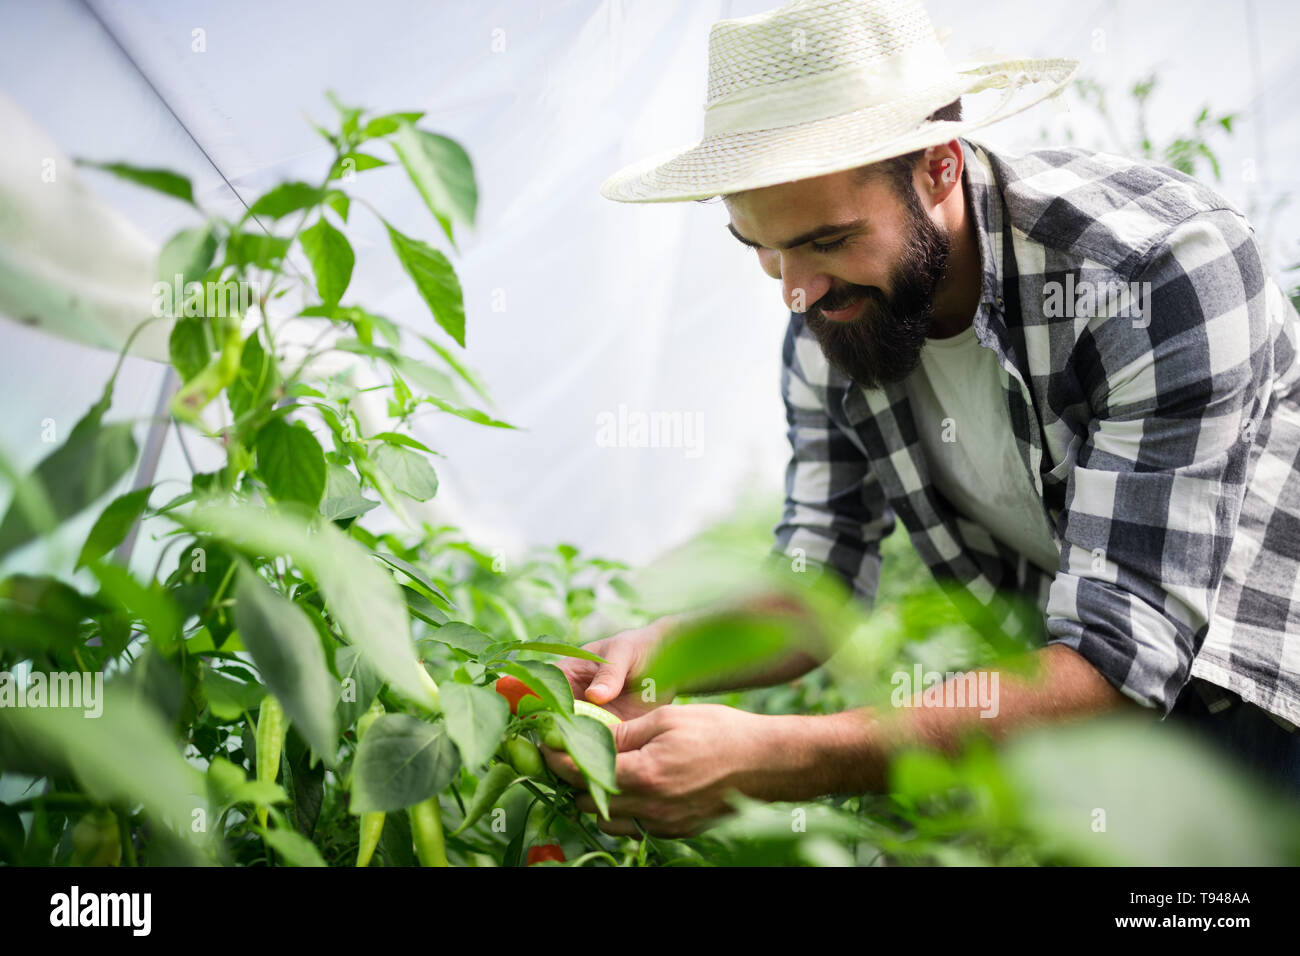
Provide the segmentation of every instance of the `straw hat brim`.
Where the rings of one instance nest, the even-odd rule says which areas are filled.
[[[599,188],[603,197],[620,202],[667,202],[697,200],[834,173],[878,162],[951,140],[1004,119],[1064,90],[1080,64],[1075,60],[1058,58],[1000,61],[959,67],[945,80],[888,103],[796,125],[710,136],[695,144],[679,146],[628,166],[608,178]],[[1007,91],[998,104],[986,114],[959,121],[926,121],[926,117],[961,96],[992,88]]]

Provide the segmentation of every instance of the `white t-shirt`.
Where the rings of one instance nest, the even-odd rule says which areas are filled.
[[[1047,521],[1039,495],[1019,453],[1009,417],[996,354],[978,342],[973,325],[947,339],[927,339],[921,353],[921,363],[904,382],[933,483],[960,513],[1052,575],[1058,572],[1059,550]]]

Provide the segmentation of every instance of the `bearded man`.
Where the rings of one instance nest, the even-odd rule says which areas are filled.
[[[965,135],[1061,91],[1078,65],[1068,60],[1017,60],[952,67],[920,5],[906,0],[802,0],[764,15],[716,23],[710,35],[709,94],[701,143],[631,166],[603,183],[605,197],[630,203],[724,198],[733,236],[753,249],[790,309],[781,380],[792,450],[775,550],[838,576],[867,604],[875,595],[881,564],[879,544],[899,519],[935,577],[964,588],[984,606],[999,592],[1028,595],[1042,612],[1038,677],[1003,681],[995,714],[975,703],[911,708],[891,721],[862,710],[827,716],[767,716],[711,705],[647,706],[636,683],[651,653],[682,624],[675,617],[589,645],[609,663],[566,662],[573,693],[628,718],[616,729],[618,794],[610,800],[609,833],[691,834],[727,812],[727,793],[793,801],[880,788],[892,753],[915,744],[951,749],[975,726],[999,737],[1017,729],[1125,708],[1188,720],[1281,783],[1300,789],[1300,419],[1300,318],[1270,278],[1248,222],[1222,196],[1172,169],[1074,148],[1003,156]],[[822,663],[815,654],[797,653],[735,684],[754,687],[790,679]],[[978,117],[963,116],[963,95],[1003,89],[997,104]],[[556,773],[582,784],[567,755],[546,752]]]

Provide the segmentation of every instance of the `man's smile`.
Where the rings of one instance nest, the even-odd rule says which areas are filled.
[[[848,322],[858,317],[862,310],[864,299],[858,299],[857,301],[845,308],[836,310],[819,309],[820,313],[827,319],[834,322]]]

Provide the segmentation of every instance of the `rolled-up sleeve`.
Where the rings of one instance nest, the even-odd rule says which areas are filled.
[[[775,529],[774,556],[783,555],[799,570],[835,573],[856,596],[869,604],[875,599],[880,570],[880,541],[893,530],[895,520],[879,482],[873,477],[864,454],[828,412],[826,404],[828,372],[819,345],[796,313],[791,319],[784,342],[781,387],[786,413],[791,454],[785,477],[785,501],[782,519]]]
[[[1189,677],[1193,660],[1207,633],[1245,492],[1253,438],[1267,403],[1273,373],[1265,297],[1265,269],[1249,227],[1233,211],[1217,210],[1187,219],[1149,254],[1140,272],[1143,314],[1092,319],[1076,350],[1076,372],[1089,394],[1094,416],[1068,481],[1063,517],[1061,564],[1050,591],[1046,613],[1049,642],[1071,646],[1128,698],[1168,714]]]

